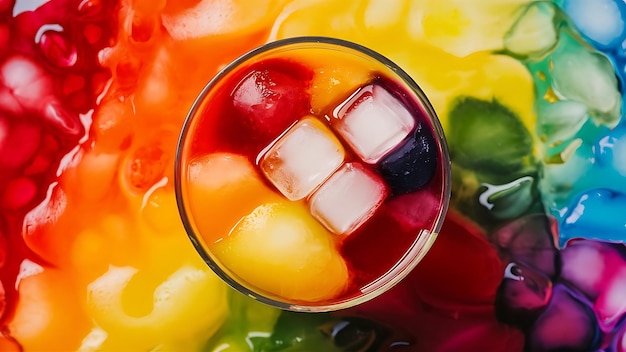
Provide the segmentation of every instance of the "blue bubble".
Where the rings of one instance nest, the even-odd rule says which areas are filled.
[[[563,9],[583,35],[593,44],[600,49],[606,49],[620,47],[626,36],[626,26],[623,19],[626,18],[626,5],[623,1],[611,0],[564,0],[562,4]]]
[[[605,189],[595,189],[583,193],[578,197],[573,199],[569,206],[565,215],[560,222],[560,245],[565,245],[569,240],[579,238],[585,238],[613,242],[622,242],[626,240],[626,194]]]

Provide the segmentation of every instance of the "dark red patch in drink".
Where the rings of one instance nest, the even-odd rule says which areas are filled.
[[[221,150],[247,155],[253,163],[258,153],[297,120],[310,113],[310,98],[308,91],[313,72],[299,63],[281,59],[270,59],[239,69],[223,83],[203,115],[194,139],[194,153],[202,153],[202,150],[214,150],[214,144]]]

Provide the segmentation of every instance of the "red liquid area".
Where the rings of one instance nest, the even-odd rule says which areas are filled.
[[[14,312],[19,293],[18,284],[20,267],[25,259],[46,266],[46,261],[38,256],[39,238],[30,236],[36,231],[35,226],[49,222],[53,215],[42,210],[25,222],[26,215],[40,203],[45,205],[47,194],[57,179],[57,170],[63,166],[63,160],[79,143],[86,133],[85,121],[90,120],[89,115],[111,75],[99,63],[98,54],[101,49],[111,45],[116,34],[117,5],[113,2],[102,2],[98,0],[71,1],[65,0],[52,0],[39,5],[22,1],[18,7],[14,1],[0,1],[0,302],[0,328],[4,331]],[[1,337],[0,349],[17,348],[9,337]]]
[[[406,350],[417,351],[522,351],[524,336],[518,329],[504,325],[497,321],[493,304],[497,289],[502,279],[503,264],[493,246],[485,238],[485,234],[474,224],[451,210],[447,215],[439,236],[426,257],[405,279],[392,289],[373,300],[339,313],[348,316],[362,316],[393,328],[380,351],[397,351],[394,345],[404,342],[408,346]]]
[[[210,101],[197,117],[196,130],[190,131],[191,141],[188,156],[189,160],[209,153],[224,152],[244,155],[255,166],[260,152],[283,132],[302,118],[313,113],[310,107],[308,89],[314,73],[303,64],[286,59],[271,58],[236,70],[214,88]],[[341,298],[347,298],[359,295],[362,288],[384,275],[398,263],[417,239],[420,229],[430,229],[440,213],[441,207],[441,191],[443,187],[443,167],[439,165],[434,176],[421,190],[412,193],[388,198],[369,220],[354,232],[343,238],[336,236],[340,252],[349,267],[351,282]],[[288,86],[277,89],[284,100],[281,105],[269,104],[263,109],[242,111],[236,107],[236,92],[255,70],[271,70],[277,79]],[[412,111],[417,124],[421,124],[432,131],[433,127],[419,103],[410,99],[410,94],[389,78],[374,73],[372,83],[382,85]],[[346,152],[344,163],[358,162],[376,174],[376,167],[363,162],[344,145]],[[337,97],[337,106],[347,97]],[[325,116],[318,116],[322,122],[327,123]],[[438,155],[438,163],[441,164],[442,156]],[[272,92],[266,92],[266,96],[272,96]],[[259,177],[264,179],[258,167]],[[326,114],[331,115],[332,107]],[[274,187],[266,181],[268,187]]]

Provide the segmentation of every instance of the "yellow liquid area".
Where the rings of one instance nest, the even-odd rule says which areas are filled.
[[[445,129],[447,125],[447,113],[451,100],[461,96],[469,96],[487,100],[496,99],[517,113],[530,131],[534,128],[533,96],[531,77],[523,65],[512,58],[490,53],[502,49],[504,35],[515,19],[514,15],[526,1],[434,1],[430,0],[389,2],[372,0],[339,5],[332,1],[295,1],[287,5],[273,26],[269,39],[278,39],[306,35],[317,35],[335,37],[355,42],[375,50],[392,60],[408,73],[423,89],[436,110]]]

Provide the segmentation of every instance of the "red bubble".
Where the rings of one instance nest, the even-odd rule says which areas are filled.
[[[33,123],[25,122],[19,122],[12,125],[9,134],[5,137],[4,142],[0,146],[0,167],[10,169],[16,169],[25,165],[34,157],[40,145],[41,139],[41,129]]]
[[[39,42],[40,50],[49,63],[58,67],[69,67],[74,65],[78,59],[78,55],[75,47],[62,33],[52,30],[48,30],[42,34]]]
[[[102,38],[103,32],[102,28],[96,25],[92,24],[87,24],[84,28],[83,30],[83,34],[88,42],[91,44],[95,44],[96,43]]]
[[[33,180],[27,177],[18,177],[8,182],[4,189],[0,195],[0,207],[5,209],[14,210],[22,209],[33,202],[37,194],[37,186]]]

